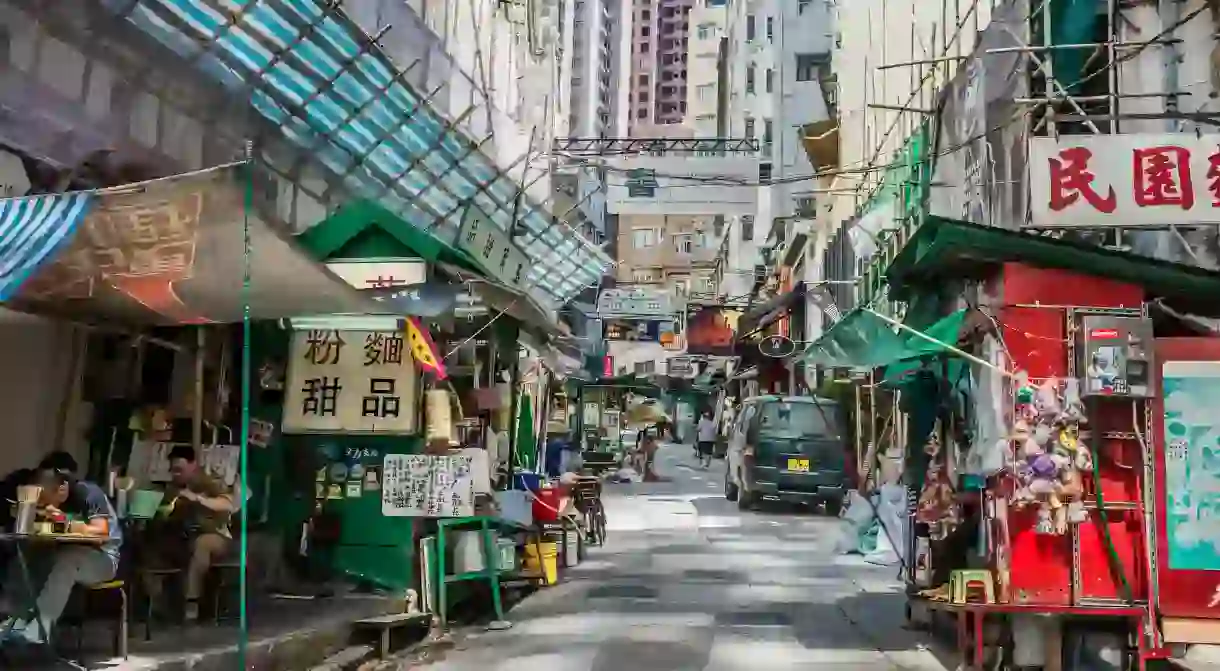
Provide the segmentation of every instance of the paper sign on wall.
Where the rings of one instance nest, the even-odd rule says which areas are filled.
[[[389,517],[465,517],[474,515],[474,481],[470,456],[457,456],[405,455],[385,455],[382,471],[382,514]]]

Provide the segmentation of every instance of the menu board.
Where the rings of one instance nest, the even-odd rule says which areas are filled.
[[[389,517],[428,517],[437,518],[474,516],[474,477],[471,457],[463,455],[443,456],[388,454],[384,456],[382,480],[382,514]]]

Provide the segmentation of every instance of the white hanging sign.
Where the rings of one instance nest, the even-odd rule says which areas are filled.
[[[417,432],[418,371],[401,331],[306,330],[294,333],[290,352],[283,424],[283,433],[324,432],[354,432],[410,434]]]

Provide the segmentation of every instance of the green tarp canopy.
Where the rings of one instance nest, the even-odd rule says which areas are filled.
[[[946,345],[956,347],[968,310],[961,309],[920,330],[926,337],[921,337],[904,329],[900,330],[870,311],[858,309],[849,313],[806,350],[803,357],[806,364],[834,368],[873,369],[886,366],[886,379],[902,377],[920,367],[925,358],[946,353]]]

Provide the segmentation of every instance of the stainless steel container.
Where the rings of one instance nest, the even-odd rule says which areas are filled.
[[[37,503],[33,501],[26,501],[15,504],[15,517],[14,532],[20,534],[33,534],[35,531],[35,525],[37,509]]]

